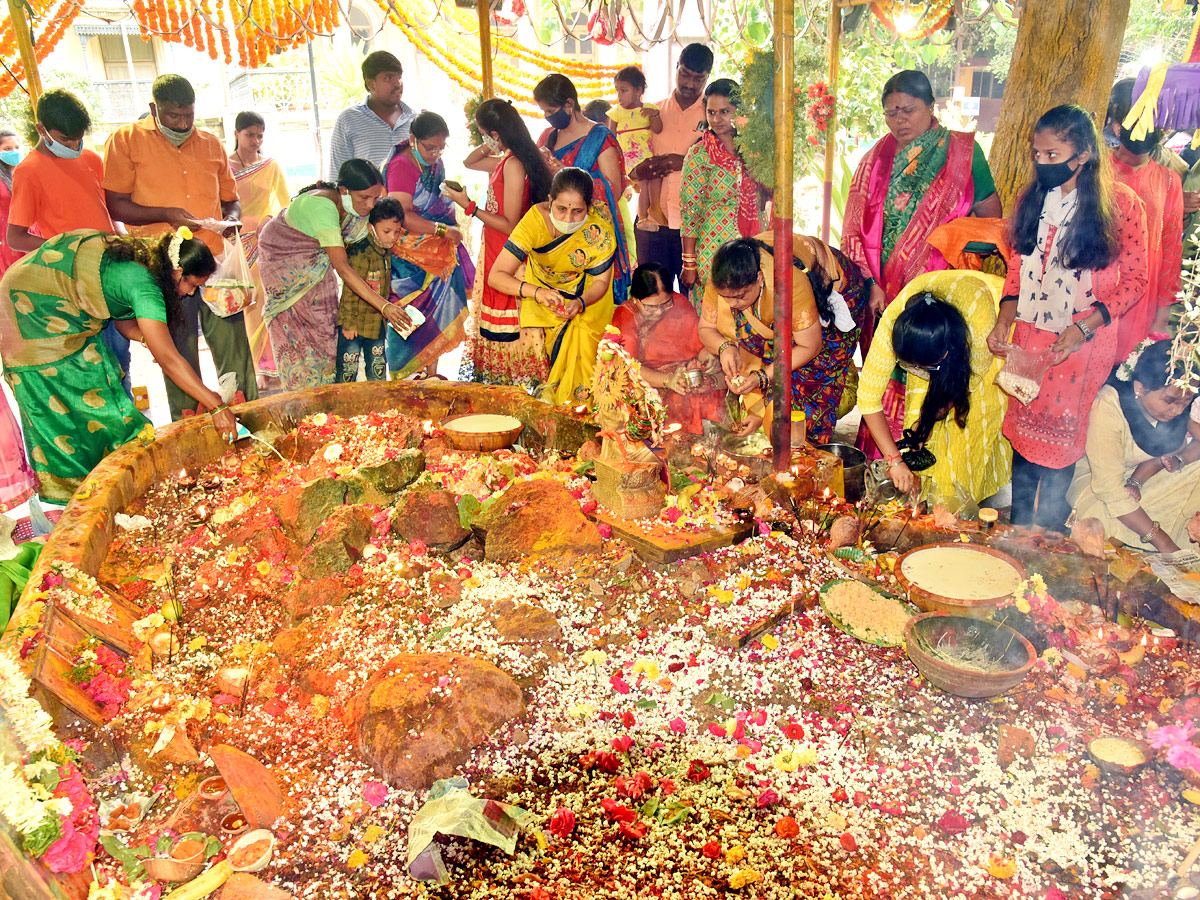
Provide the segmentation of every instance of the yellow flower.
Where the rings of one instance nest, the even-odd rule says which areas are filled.
[[[596,667],[601,666],[607,661],[607,654],[599,649],[594,649],[584,652],[581,657],[581,660],[584,664]]]
[[[183,240],[189,240],[193,239],[193,233],[188,226],[181,226],[176,233]]]
[[[733,865],[740,862],[746,858],[746,852],[744,846],[739,844],[728,849],[725,854],[725,862],[729,865]]]
[[[384,834],[384,829],[377,824],[371,824],[366,830],[363,836],[363,841],[369,845],[376,843]]]
[[[1031,610],[1030,604],[1024,595],[1018,597],[1015,603],[1016,608],[1025,614],[1029,614]]]
[[[632,670],[634,674],[645,673],[648,679],[654,680],[658,677],[659,671],[658,666],[653,661],[645,659],[640,659],[635,662]]]
[[[596,714],[595,708],[588,704],[584,703],[579,703],[572,707],[568,712],[572,717],[582,719],[590,718]]]
[[[801,761],[800,754],[794,750],[784,750],[777,754],[772,759],[772,763],[779,769],[785,772],[795,772],[801,765]]]
[[[356,869],[361,867],[368,861],[368,857],[366,853],[360,849],[357,849],[352,852],[347,860],[347,866],[351,869]]]
[[[762,880],[762,875],[752,868],[745,868],[734,872],[729,878],[729,887],[734,890],[739,890],[748,885]]]
[[[1002,879],[1012,878],[1016,874],[1017,870],[1016,863],[1011,859],[1009,859],[992,856],[987,867],[987,871],[994,877]]]
[[[779,640],[770,634],[761,636],[760,641],[766,650],[776,650],[779,646]]]

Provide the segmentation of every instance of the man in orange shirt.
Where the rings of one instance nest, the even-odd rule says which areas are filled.
[[[231,234],[242,212],[226,154],[217,136],[194,128],[195,93],[189,82],[179,75],[162,75],[154,81],[149,117],[115,131],[106,145],[104,182],[108,209],[114,220],[126,223],[131,234],[150,237],[187,225],[217,255],[223,252],[223,241],[218,231],[200,227],[201,222]],[[198,331],[202,328],[219,374],[233,373],[247,401],[257,398],[256,376],[241,312],[223,319],[206,307],[198,290],[182,300],[182,319],[168,324],[178,350],[199,374]],[[164,376],[173,419],[194,403],[186,393]]]
[[[64,89],[53,89],[42,94],[37,101],[37,129],[40,139],[35,147],[13,170],[12,199],[4,242],[21,253],[34,251],[45,241],[67,231],[89,229],[111,233],[116,230],[108,211],[103,187],[103,163],[98,153],[82,147],[84,138],[91,127],[90,115],[80,99]],[[123,372],[122,386],[130,393],[130,342],[109,321],[101,335],[117,358]]]
[[[655,155],[645,160],[628,174],[631,180],[663,178],[660,203],[667,215],[668,227],[655,230],[636,229],[637,258],[639,262],[654,262],[666,268],[670,282],[666,288],[673,291],[682,269],[681,213],[679,199],[679,190],[684,158],[687,151],[701,136],[700,126],[706,119],[702,95],[714,63],[713,51],[700,43],[692,43],[682,50],[676,67],[676,88],[669,97],[657,104],[662,122],[662,131],[651,136],[651,149]]]

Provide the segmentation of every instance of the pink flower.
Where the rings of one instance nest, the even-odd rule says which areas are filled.
[[[668,724],[670,730],[674,733],[681,734],[686,733],[687,727],[685,721],[680,717],[674,717]]]
[[[631,688],[621,677],[620,675],[615,675],[610,678],[610,683],[614,690],[621,694],[626,694],[630,693]]]
[[[960,834],[966,831],[970,824],[969,820],[965,816],[958,812],[953,810],[947,810],[938,820],[937,825],[945,834],[954,835]]]
[[[777,804],[780,799],[779,793],[772,788],[767,788],[758,797],[756,803],[756,808],[763,808]]]
[[[612,529],[611,525],[604,523],[600,523],[597,528],[599,534],[602,539],[609,539],[612,535]]]
[[[668,507],[662,513],[663,517],[670,523],[675,523],[682,515],[682,511],[676,507]]]
[[[1177,769],[1186,770],[1200,771],[1200,749],[1189,743],[1174,745],[1168,748],[1166,754],[1167,761]]]
[[[674,794],[677,789],[676,785],[673,779],[664,778],[659,781],[659,789],[664,796],[669,796]]]
[[[576,823],[575,813],[566,807],[559,807],[552,815],[547,826],[549,831],[554,835],[564,840],[572,834]]]
[[[638,818],[635,811],[615,800],[608,798],[603,798],[600,803],[601,807],[612,820],[624,823],[629,823],[633,822]]]
[[[636,723],[636,718],[632,712],[626,711],[621,713],[620,718],[623,726],[628,729],[633,727]]]
[[[388,794],[388,788],[386,784],[377,780],[372,780],[365,783],[363,787],[363,797],[365,801],[373,807],[380,807],[385,801]]]
[[[707,729],[712,736],[723,737],[727,735],[727,732],[725,728],[715,723],[708,723]]]
[[[634,800],[640,799],[655,787],[655,781],[645,770],[640,770],[628,778],[617,778],[615,784],[617,792],[622,795]]]
[[[1147,729],[1147,738],[1150,745],[1156,749],[1160,749],[1183,743],[1189,742],[1195,730],[1189,720],[1179,725]]]

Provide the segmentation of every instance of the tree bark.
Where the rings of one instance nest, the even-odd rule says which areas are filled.
[[[1043,113],[1059,104],[1076,103],[1098,116],[1101,127],[1118,61],[1119,52],[1127,24],[1130,0],[1026,0],[1021,12],[1015,46],[989,162],[1006,216],[1011,214],[1018,196],[1031,179],[1030,138],[1034,124]]]

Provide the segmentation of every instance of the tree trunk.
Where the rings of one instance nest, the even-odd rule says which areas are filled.
[[[1031,179],[1030,138],[1033,126],[1043,113],[1059,104],[1076,103],[1103,119],[1128,18],[1130,0],[1026,0],[1021,12],[1015,46],[989,163],[1007,216],[1012,213],[1017,197]]]

